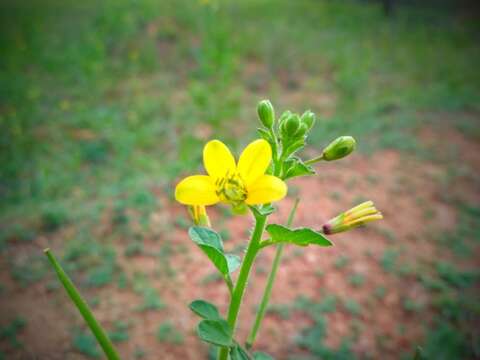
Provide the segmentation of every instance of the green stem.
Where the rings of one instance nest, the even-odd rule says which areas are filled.
[[[312,159],[308,160],[304,162],[307,165],[311,165],[317,162],[324,160],[323,155],[323,154],[319,156]]]
[[[275,243],[270,237],[269,239],[263,240],[261,241],[259,245],[260,249],[264,249],[262,248],[275,244]]]
[[[227,321],[232,330],[232,338],[234,334],[237,319],[244,293],[248,280],[251,268],[259,249],[259,245],[264,229],[267,217],[262,215],[255,215],[255,227],[241,266],[238,278],[234,288],[228,312]],[[219,349],[218,358],[220,360],[227,360],[228,358],[229,348],[223,347]]]
[[[113,345],[100,324],[98,323],[88,305],[82,297],[71,280],[65,272],[54,256],[47,247],[44,251],[50,262],[57,274],[60,281],[63,285],[69,296],[74,303],[88,325],[102,348],[105,354],[109,360],[119,360],[120,358]]]
[[[278,143],[274,128],[273,127],[269,129],[270,134],[273,140],[272,148],[272,152],[274,169],[274,173],[278,172],[277,169],[279,167],[278,156]]]
[[[284,243],[280,243],[277,247],[275,257],[272,266],[272,268],[267,280],[267,284],[260,304],[259,309],[256,315],[255,321],[251,331],[247,339],[246,344],[247,349],[252,347],[261,324],[266,312],[271,295],[272,290],[276,275],[280,264],[281,258],[283,253]],[[300,199],[297,198],[290,212],[287,222],[287,226],[289,227],[292,225],[293,219]]]

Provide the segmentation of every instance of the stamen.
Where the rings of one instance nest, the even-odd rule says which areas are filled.
[[[216,187],[216,193],[222,201],[232,204],[233,206],[237,206],[243,203],[247,196],[247,193],[243,182],[239,175],[234,173],[227,172],[225,177],[218,179],[215,183]]]

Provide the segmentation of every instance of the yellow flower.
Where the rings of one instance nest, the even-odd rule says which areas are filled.
[[[178,202],[187,205],[211,205],[221,202],[230,204],[236,209],[249,205],[256,205],[268,203],[282,199],[287,194],[287,185],[277,177],[265,174],[272,158],[272,151],[268,142],[262,139],[253,141],[242,152],[237,165],[232,154],[226,145],[218,140],[209,141],[205,146],[203,152],[204,166],[208,175],[196,175],[187,177],[177,184],[175,191],[175,197]]]
[[[376,209],[372,201],[366,201],[352,208],[347,211],[340,214],[323,225],[322,229],[324,234],[332,234],[347,231],[354,228],[369,222],[382,219],[383,217],[381,213]]]

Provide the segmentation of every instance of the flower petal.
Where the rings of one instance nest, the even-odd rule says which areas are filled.
[[[227,173],[234,174],[236,170],[235,160],[232,154],[228,148],[225,144],[218,140],[211,140],[204,146],[203,154],[204,166],[208,174],[212,177],[214,181],[219,178],[223,178]]]
[[[284,181],[274,176],[270,175],[261,175],[254,183],[249,186],[247,190],[248,194],[245,202],[249,205],[255,205],[268,203],[282,199],[286,195],[287,191],[287,186]]]
[[[210,177],[205,175],[195,175],[187,177],[177,184],[175,191],[175,197],[178,202],[187,205],[211,205],[217,203],[219,199],[215,191],[215,187]]]
[[[272,152],[270,144],[266,140],[258,139],[249,144],[242,153],[239,160],[237,169],[242,179],[247,187],[255,182],[260,176],[264,175],[272,159]]]

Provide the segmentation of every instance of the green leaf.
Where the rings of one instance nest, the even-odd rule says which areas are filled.
[[[267,141],[271,146],[273,150],[276,146],[275,141],[276,141],[272,136],[271,132],[269,130],[261,128],[257,128],[257,132],[259,133],[260,137]],[[269,168],[271,168],[271,163]]]
[[[230,349],[230,359],[233,360],[250,360],[251,358],[248,354],[241,346],[238,345]]]
[[[225,254],[223,248],[223,244],[220,235],[214,231],[210,229],[202,227],[191,227],[189,230],[189,236],[203,251],[222,275],[227,278],[229,277],[229,273],[235,271],[238,267],[240,263],[240,259],[235,255]]]
[[[238,269],[241,263],[241,260],[239,256],[231,254],[225,254],[229,271],[229,273],[231,273]]]
[[[275,207],[271,204],[267,204],[269,205],[256,206],[252,206],[250,207],[252,210],[255,216],[256,217],[260,217],[267,216],[271,214],[275,211]]]
[[[275,359],[266,353],[262,352],[255,352],[253,355],[253,359],[256,360],[273,360]]]
[[[270,224],[266,227],[266,231],[270,234],[273,243],[285,242],[295,244],[301,246],[307,246],[311,244],[322,246],[329,246],[333,245],[324,235],[311,229],[307,228],[302,228],[291,230],[284,226],[276,224]]]
[[[82,297],[73,283],[51,251],[47,247],[44,251],[47,257],[70,298],[90,328],[104,352],[106,356],[109,360],[117,360],[121,359],[105,331],[97,321],[89,306]]]
[[[302,139],[296,140],[296,141],[292,143],[287,145],[283,152],[283,156],[286,158],[301,149],[305,146],[305,140],[303,137]]]
[[[212,230],[208,228],[204,227],[200,227],[194,226],[195,227],[190,227],[189,231],[189,235],[192,240],[199,245],[204,245],[212,247],[222,252],[223,252],[223,243],[219,234]]]
[[[218,346],[230,347],[233,346],[232,335],[232,331],[230,327],[226,321],[222,319],[215,320],[203,320],[198,324],[197,331],[198,336],[204,341]]]
[[[315,174],[315,170],[310,166],[305,164],[302,160],[296,157],[295,157],[286,161],[284,166],[286,170],[284,180],[295,177],[302,176],[314,175]]]
[[[261,128],[257,128],[257,130],[260,136],[264,139],[270,143],[274,142],[269,131],[265,129]]]
[[[198,299],[189,304],[189,307],[194,313],[203,318],[208,320],[212,320],[221,319],[220,315],[216,306],[206,301]]]
[[[267,216],[271,214],[275,211],[275,207],[271,204],[266,204],[268,205],[263,205],[257,209],[260,215]]]

